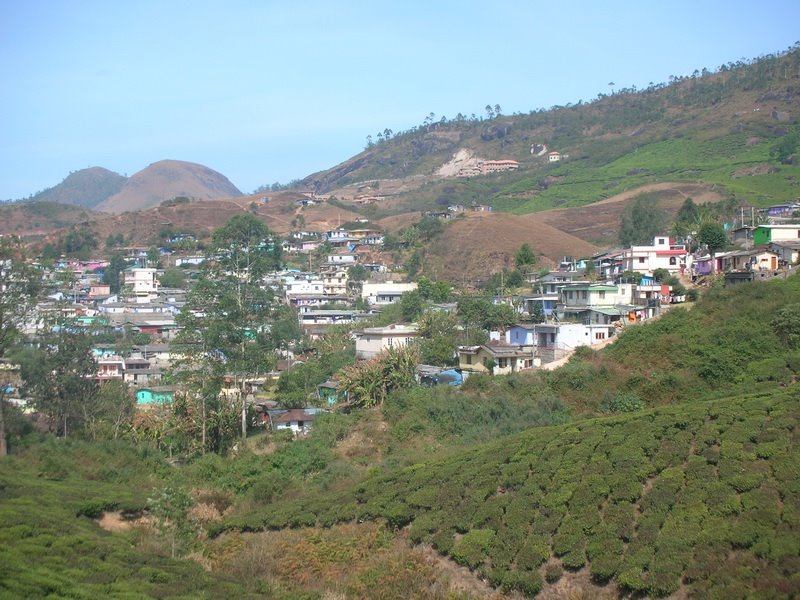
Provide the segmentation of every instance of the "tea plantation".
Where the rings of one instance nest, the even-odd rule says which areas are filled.
[[[270,507],[268,511],[232,520],[227,526],[245,530],[322,525],[366,519],[384,519],[395,528],[409,526],[413,542],[427,542],[452,559],[477,571],[495,586],[534,595],[544,586],[545,565],[560,563],[566,570],[588,567],[595,582],[615,581],[624,589],[664,597],[685,586],[692,596],[706,598],[791,598],[800,593],[800,393],[787,391],[655,409],[627,416],[588,420],[575,424],[529,430],[437,462],[414,465],[387,476],[372,478],[348,493]]]

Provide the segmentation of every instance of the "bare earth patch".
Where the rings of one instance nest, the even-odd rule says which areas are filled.
[[[118,511],[105,512],[96,521],[100,527],[106,531],[114,533],[123,532],[139,526],[146,526],[150,524],[149,520],[145,517],[141,516],[134,518],[128,518]]]

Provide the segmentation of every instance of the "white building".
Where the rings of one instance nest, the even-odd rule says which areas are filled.
[[[656,269],[665,269],[673,274],[682,273],[691,266],[692,257],[685,245],[672,244],[667,236],[657,236],[652,246],[633,246],[622,251],[621,255],[623,271],[634,271],[651,276]]]
[[[356,339],[356,360],[365,360],[374,358],[387,349],[392,348],[402,347],[408,344],[418,337],[419,333],[416,324],[407,325],[399,324],[395,324],[385,327],[367,328],[354,332]]]
[[[385,305],[397,302],[403,293],[417,289],[417,282],[403,283],[388,281],[386,282],[364,282],[362,286],[361,297],[367,301],[371,305]]]
[[[125,291],[125,295],[130,297],[138,303],[148,303],[155,298],[157,293],[159,284],[158,279],[158,270],[154,268],[145,268],[133,267],[124,270],[122,273],[122,284]]]
[[[324,284],[321,279],[299,279],[295,280],[286,280],[283,285],[285,297],[301,295],[323,294]]]

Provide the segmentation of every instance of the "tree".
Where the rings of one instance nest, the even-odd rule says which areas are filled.
[[[186,541],[192,530],[192,524],[189,514],[194,503],[191,496],[184,488],[167,486],[156,491],[152,498],[147,499],[148,510],[153,517],[157,528],[162,535],[168,536],[171,550],[171,557],[175,558],[182,542]]]
[[[19,239],[13,236],[0,236],[0,359],[4,359],[18,338],[20,327],[32,313],[37,295],[41,289],[41,278],[35,269],[28,264],[24,247]],[[0,396],[0,457],[7,455],[5,424],[4,399]]]
[[[800,349],[800,304],[790,304],[778,310],[771,323],[776,334],[786,346],[792,349]]]
[[[531,320],[535,323],[542,323],[546,320],[546,315],[543,307],[541,302],[534,302],[530,314]]]
[[[40,338],[39,346],[28,355],[29,361],[22,361],[22,374],[37,410],[50,418],[52,430],[57,434],[67,438],[69,433],[81,430],[93,412],[90,407],[94,404],[98,387],[94,378],[97,366],[91,354],[92,339],[81,331],[76,331],[74,325],[66,319],[49,325],[47,333]]]
[[[523,243],[518,250],[515,256],[515,264],[518,270],[525,270],[535,264],[536,258],[531,246],[527,243]]]
[[[166,269],[159,277],[159,285],[165,288],[183,288],[186,284],[186,277],[184,272],[179,268],[171,267]]]
[[[651,194],[641,194],[630,204],[622,214],[619,235],[619,242],[626,247],[633,245],[643,245],[652,243],[654,238],[661,230],[663,217],[657,207],[657,201]]]
[[[247,430],[247,406],[244,384],[245,378],[263,375],[274,366],[276,345],[268,324],[271,319],[273,295],[271,289],[261,284],[265,275],[280,266],[280,244],[270,230],[253,215],[246,213],[231,218],[228,223],[214,232],[199,279],[187,296],[187,301],[177,319],[182,328],[175,345],[185,358],[177,363],[174,375],[186,383],[198,407],[202,451],[222,449],[227,442],[224,435],[212,441],[207,437],[209,418],[219,418],[217,432],[229,431],[225,421],[230,414],[230,403],[238,399],[241,407],[241,436],[245,438]],[[238,397],[227,401],[219,398],[225,376],[231,377]]]
[[[456,316],[448,312],[442,311],[429,310],[422,314],[418,321],[419,331],[421,337],[420,346],[420,359],[422,363],[432,365],[447,366],[454,363],[454,352],[458,342],[458,320]]]
[[[381,405],[388,395],[395,390],[411,387],[415,382],[415,370],[418,358],[417,348],[411,345],[392,347],[377,357],[367,361],[361,361],[343,369],[340,373],[340,382],[342,389],[348,392],[350,406],[367,407]]]
[[[713,272],[715,268],[715,255],[717,251],[725,247],[728,243],[727,235],[723,227],[718,223],[709,223],[703,224],[700,228],[698,235],[698,240],[702,245],[706,246],[711,256],[711,267]]]
[[[160,268],[161,264],[160,255],[159,249],[155,246],[151,246],[147,252],[147,266],[154,268]]]
[[[118,439],[123,432],[132,422],[135,411],[136,403],[133,393],[126,383],[120,380],[113,380],[104,383],[92,398],[93,402],[87,401],[83,403],[83,418],[87,431],[92,439]]]
[[[401,295],[400,302],[402,317],[405,321],[411,322],[416,320],[423,311],[424,307],[424,301],[419,290],[410,290]]]
[[[115,294],[120,292],[121,282],[121,272],[127,267],[127,263],[121,254],[114,253],[104,271],[102,281],[107,285],[109,285],[111,293]]]

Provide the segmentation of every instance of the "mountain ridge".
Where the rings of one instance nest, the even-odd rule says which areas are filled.
[[[142,210],[159,204],[164,201],[178,197],[201,200],[216,200],[243,196],[244,194],[222,174],[204,165],[180,160],[164,159],[151,164],[129,177],[124,176],[102,167],[91,167],[70,173],[60,184],[34,195],[29,201],[54,202],[79,206],[102,212],[113,213]]]

